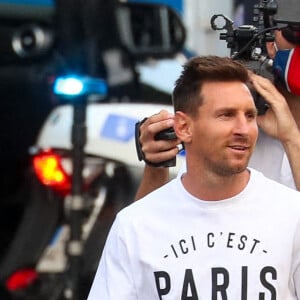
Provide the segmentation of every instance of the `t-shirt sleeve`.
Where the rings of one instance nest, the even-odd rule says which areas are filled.
[[[130,300],[137,299],[133,282],[129,259],[128,250],[124,241],[124,237],[122,234],[122,226],[120,225],[120,221],[117,217],[113,224],[108,236],[92,286],[87,300],[118,300],[123,299]]]

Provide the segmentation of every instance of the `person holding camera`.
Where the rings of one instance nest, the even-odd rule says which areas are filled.
[[[231,59],[214,56],[194,57],[186,63],[173,91],[173,102],[175,114],[173,127],[177,136],[185,144],[186,158],[186,172],[118,213],[108,236],[89,296],[87,300],[148,299],[278,299],[290,300],[300,299],[300,193],[266,177],[261,173],[247,166],[258,137],[257,110],[249,87],[249,81],[253,81],[244,65]],[[264,88],[264,83],[259,82],[260,89]]]
[[[273,59],[274,84],[268,79],[254,73],[250,74],[253,87],[264,99],[268,104],[268,108],[265,114],[258,116],[257,120],[259,127],[259,136],[256,148],[251,158],[249,165],[263,173],[268,177],[294,189],[300,190],[300,160],[299,156],[300,150],[300,76],[299,72],[300,68],[300,31],[290,27],[275,31],[275,37],[274,42],[267,42],[267,48],[269,57]],[[157,165],[161,162],[171,159],[178,153],[178,145],[182,142],[179,138],[172,140],[155,140],[155,135],[159,132],[173,126],[174,122],[174,115],[166,111],[161,111],[158,114],[151,116],[140,125],[139,145],[146,162],[143,176],[136,195],[136,199],[139,199],[155,189],[161,186],[169,181],[169,173],[168,168],[160,167],[154,167],[153,164]],[[285,74],[291,74],[289,79]],[[288,57],[292,57],[288,63]]]

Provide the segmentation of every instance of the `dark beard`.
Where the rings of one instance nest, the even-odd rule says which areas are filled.
[[[244,164],[246,165],[242,165],[234,167],[225,164],[215,163],[210,160],[206,160],[207,166],[210,171],[211,169],[211,172],[221,177],[227,177],[242,173],[243,172],[246,170],[248,165],[249,159],[248,159],[247,163]]]

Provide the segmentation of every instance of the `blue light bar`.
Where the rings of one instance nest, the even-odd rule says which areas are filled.
[[[82,77],[78,76],[67,76],[63,77],[59,77],[55,80],[53,88],[54,93],[59,96],[69,97],[70,98],[83,95],[88,95],[95,94],[103,96],[107,95],[107,85],[105,81],[101,79],[94,78],[86,76]]]

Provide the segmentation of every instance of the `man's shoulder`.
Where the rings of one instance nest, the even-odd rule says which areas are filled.
[[[151,213],[156,214],[162,210],[168,209],[170,203],[176,203],[175,198],[177,194],[174,191],[174,186],[176,186],[175,178],[161,187],[153,191],[139,200],[134,202],[120,211],[119,214],[120,216],[128,218],[132,216],[141,215],[146,215],[144,214],[150,215]]]
[[[275,198],[280,202],[282,202],[287,205],[288,203],[290,206],[292,201],[295,206],[300,208],[300,192],[285,185],[274,180],[269,178],[262,173],[254,169],[251,169],[252,174],[255,178],[255,186],[257,189],[259,194],[263,197],[269,198],[273,202]]]

